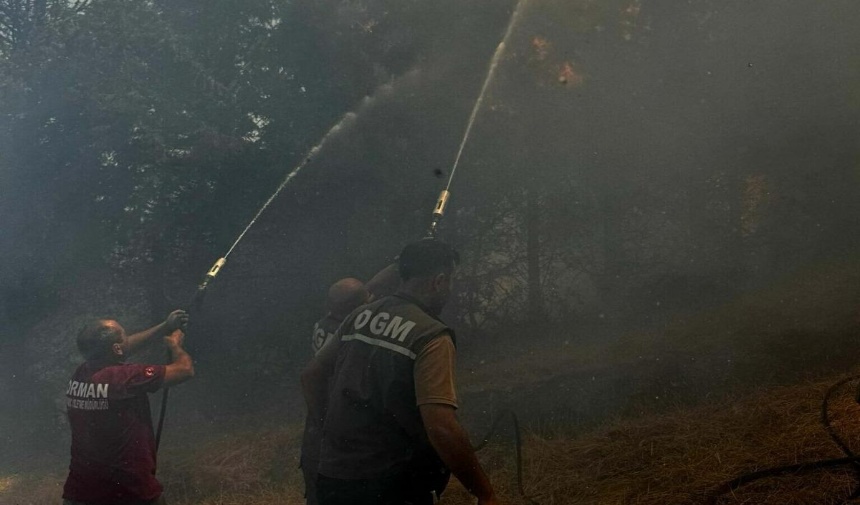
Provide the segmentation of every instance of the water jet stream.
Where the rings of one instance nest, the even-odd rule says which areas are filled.
[[[427,237],[431,238],[435,237],[438,224],[444,215],[446,207],[450,198],[450,188],[467,142],[469,138],[478,113],[481,108],[486,92],[495,75],[496,70],[515,26],[518,22],[524,7],[528,0],[519,0],[512,15],[502,40],[497,47],[491,60],[488,71],[478,96],[471,112],[464,135],[459,146],[445,189],[440,193],[432,214],[432,218]]]
[[[355,120],[357,114],[353,112],[348,112],[341,120],[324,135],[321,141],[309,151],[303,159],[285,178],[270,197],[265,202],[228,250],[223,259],[227,258],[263,213],[280,193],[302,169],[310,163],[314,157],[318,154],[329,138],[335,135],[345,127],[349,123]]]
[[[413,69],[402,76],[396,81],[383,84],[372,94],[364,97],[354,111],[347,112],[322,138],[304,157],[300,163],[288,174],[275,191],[265,202],[228,250],[222,259],[226,260],[254,224],[280,193],[304,167],[308,165],[321,151],[329,140],[355,122],[358,116],[374,105],[378,99],[393,92],[395,85],[404,79],[417,75],[418,69]]]
[[[448,181],[445,191],[449,190],[464,150],[466,144],[470,136],[478,112],[481,108],[486,92],[495,75],[496,70],[503,54],[506,46],[528,0],[519,0],[509,22],[506,32],[496,49],[491,60],[490,66],[478,97],[471,112],[467,127],[458,150]]]

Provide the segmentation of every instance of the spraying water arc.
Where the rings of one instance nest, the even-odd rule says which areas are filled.
[[[229,256],[265,211],[283,190],[316,156],[322,149],[330,138],[336,135],[355,120],[360,112],[372,105],[378,93],[374,93],[372,97],[364,97],[356,111],[347,112],[305,156],[302,160],[284,179],[271,196],[267,199],[230,247],[225,255],[217,260],[207,273],[197,289],[192,305],[201,305],[207,288],[225,265]],[[443,216],[450,197],[449,190],[478,113],[482,106],[485,94],[494,77],[505,48],[528,0],[519,0],[512,15],[502,40],[497,47],[491,60],[488,71],[477,99],[472,110],[445,189],[441,193],[433,211],[433,218],[429,233],[430,237],[435,236],[436,227]],[[165,390],[156,438],[160,441],[167,400],[167,391]],[[390,93],[393,88],[392,82],[379,87],[379,94]],[[414,70],[406,74],[406,78],[414,75],[418,72]]]
[[[314,147],[309,150],[302,160],[283,180],[276,189],[264,203],[229,248],[225,255],[217,260],[205,276],[198,288],[198,293],[203,293],[210,283],[222,269],[230,255],[265,211],[283,190],[322,150],[330,139],[338,134],[354,122],[360,114],[374,105],[378,98],[392,93],[395,87],[401,80],[414,78],[419,73],[418,69],[413,69],[399,77],[397,81],[386,83],[378,87],[376,91],[370,95],[365,96],[354,110],[346,113],[322,138]]]
[[[189,310],[195,311],[201,307],[209,284],[213,281],[225,265],[229,256],[264,212],[284,189],[319,153],[330,139],[353,123],[361,113],[373,106],[377,98],[392,93],[397,82],[390,82],[381,86],[372,94],[364,97],[354,111],[347,112],[322,138],[304,157],[300,163],[289,173],[279,185],[271,196],[267,199],[230,247],[225,255],[217,260],[203,278],[191,300]],[[164,388],[156,433],[156,451],[160,445],[167,406],[169,388]],[[411,78],[418,75],[418,69],[413,69],[405,74],[400,78]]]
[[[241,241],[249,230],[280,193],[302,169],[310,163],[322,149],[330,137],[334,136],[345,127],[356,119],[357,115],[355,112],[348,112],[343,116],[341,120],[326,133],[318,144],[311,149],[303,159],[285,178],[270,197],[264,203],[255,215],[228,250],[222,259],[226,261],[227,258]],[[362,101],[363,105],[369,103],[368,101]]]
[[[519,0],[509,22],[505,33],[501,41],[498,45],[493,55],[484,81],[469,118],[464,135],[459,146],[445,189],[440,193],[433,211],[433,217],[429,232],[430,237],[434,236],[439,222],[444,215],[445,209],[450,198],[450,188],[478,114],[482,106],[484,98],[491,82],[493,81],[502,56],[513,32],[515,26],[517,25],[528,0]]]

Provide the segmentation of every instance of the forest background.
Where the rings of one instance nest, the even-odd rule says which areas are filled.
[[[226,250],[280,182],[348,111],[355,111],[240,243],[195,318],[189,344],[200,374],[176,399],[185,423],[213,422],[234,416],[299,418],[296,372],[310,356],[310,325],[323,314],[326,286],[345,275],[366,279],[386,265],[405,243],[423,236],[493,54],[516,4],[498,0],[1,0],[0,13],[0,420],[1,466],[26,466],[34,453],[64,454],[67,434],[60,399],[78,358],[72,338],[89,317],[114,316],[130,329],[146,328],[189,300],[202,275]],[[460,332],[460,345],[469,367],[533,352],[570,352],[587,345],[609,348],[624,335],[642,335],[637,350],[653,344],[649,332],[805,274],[841,284],[854,266],[819,275],[821,265],[851,264],[858,251],[860,151],[860,5],[852,0],[813,1],[665,0],[528,0],[467,145],[441,235],[463,252],[455,299],[445,315]],[[778,329],[768,327],[770,306],[750,318],[766,355],[787,329],[843,343],[857,328],[857,318],[843,317],[829,327],[808,332],[799,314]],[[741,359],[730,337],[706,342],[714,363]],[[783,352],[795,352],[794,368],[838,365],[775,344]],[[785,291],[781,303],[804,304],[803,293]],[[840,366],[849,366],[850,354],[832,351]]]

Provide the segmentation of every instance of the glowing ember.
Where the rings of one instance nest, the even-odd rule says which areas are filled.
[[[546,59],[548,55],[552,45],[547,39],[537,36],[532,39],[532,47],[536,55],[537,60],[542,61]]]
[[[584,79],[582,75],[576,71],[572,63],[566,61],[561,67],[558,73],[558,81],[562,84],[576,86],[581,85]]]

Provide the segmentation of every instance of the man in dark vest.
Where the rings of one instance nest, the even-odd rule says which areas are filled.
[[[108,319],[96,320],[86,325],[77,335],[77,347],[86,360],[77,369],[68,384],[66,404],[72,433],[71,460],[63,494],[64,505],[138,505],[163,504],[162,487],[155,477],[156,451],[150,408],[147,394],[188,380],[194,373],[192,360],[182,347],[184,336],[182,330],[188,318],[184,311],[173,311],[164,322],[149,329],[129,336],[118,322]],[[172,358],[169,365],[126,364],[125,358],[148,343],[163,340]]]
[[[343,320],[355,309],[361,305],[368,303],[375,297],[393,293],[399,284],[399,278],[395,263],[380,271],[366,285],[356,278],[345,278],[338,281],[329,288],[327,299],[327,314],[314,325],[311,345],[314,355],[332,338]],[[308,415],[306,419],[301,451],[300,463],[305,483],[305,497],[307,505],[318,505],[316,485],[322,429],[322,418]]]
[[[454,384],[455,349],[453,331],[437,319],[451,292],[451,282],[459,255],[449,246],[434,240],[424,240],[406,246],[399,258],[400,288],[395,294],[360,307],[348,316],[335,334],[303,373],[303,382],[311,416],[325,417],[317,485],[320,505],[429,505],[438,500],[451,471],[482,505],[496,505],[498,501],[465,432],[456,417],[457,399]]]
[[[346,278],[338,281],[331,286],[328,292],[327,303],[328,312],[323,318],[314,324],[312,340],[311,344],[314,355],[333,337],[344,318],[356,308],[369,301],[372,296],[363,283],[356,278]],[[317,472],[319,464],[319,453],[322,429],[322,420],[317,416],[308,415],[306,418],[301,450],[300,462],[305,484],[305,497],[307,505],[318,505],[316,486]]]

